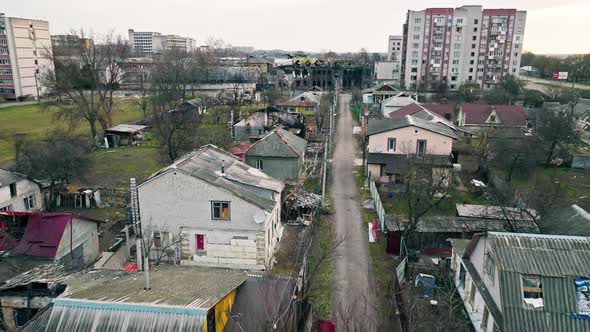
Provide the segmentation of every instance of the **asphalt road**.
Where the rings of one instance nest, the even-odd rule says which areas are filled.
[[[573,83],[569,82],[561,82],[552,80],[540,79],[531,77],[521,76],[520,78],[526,82],[526,88],[529,89],[538,90],[544,92],[547,87],[547,84],[571,88]],[[586,90],[590,90],[590,86],[586,85],[578,84],[574,84],[576,89]]]
[[[377,315],[374,296],[373,289],[369,287],[373,279],[370,268],[370,258],[368,244],[368,234],[362,223],[357,188],[354,175],[355,143],[352,134],[352,118],[349,106],[351,97],[348,93],[341,96],[336,137],[336,146],[332,164],[332,194],[335,211],[335,240],[345,239],[336,249],[333,257],[334,267],[334,288],[333,309],[338,331],[377,331]]]

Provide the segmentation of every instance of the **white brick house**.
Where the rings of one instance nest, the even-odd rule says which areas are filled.
[[[184,156],[152,176],[138,187],[140,214],[143,226],[152,225],[159,240],[153,242],[155,246],[165,247],[166,241],[179,242],[170,248],[169,258],[180,260],[181,264],[253,269],[264,269],[270,266],[275,248],[282,234],[283,227],[280,222],[282,182],[274,179],[258,170],[239,161],[235,156],[212,145],[206,145],[198,150]]]
[[[43,197],[41,193],[40,186],[35,182],[28,179],[23,175],[21,174],[0,169],[0,212],[7,211],[11,211],[26,212],[40,210],[43,208]]]

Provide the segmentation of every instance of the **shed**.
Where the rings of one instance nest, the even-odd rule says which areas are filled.
[[[105,148],[132,145],[143,139],[145,130],[147,126],[140,125],[126,124],[122,124],[106,129],[104,132]]]

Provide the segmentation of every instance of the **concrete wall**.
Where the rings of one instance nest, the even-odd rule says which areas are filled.
[[[301,158],[282,158],[266,157],[250,156],[246,155],[246,163],[252,167],[256,167],[256,161],[261,159],[263,163],[263,167],[262,171],[268,175],[274,178],[281,179],[297,179],[299,176],[299,170],[301,163]]]
[[[16,185],[16,191],[17,195],[14,197],[10,197],[10,186],[7,185],[0,187],[0,208],[4,208],[12,205],[11,211],[31,211],[43,209],[44,201],[39,186],[34,182],[25,179],[17,182]],[[35,208],[27,210],[25,207],[24,198],[33,195],[35,198]]]
[[[266,212],[261,208],[225,190],[178,171],[170,171],[139,185],[138,190],[142,222],[154,224],[154,230],[159,229],[173,234],[182,233],[182,264],[261,269],[268,263],[282,232],[280,221],[280,203],[277,203],[272,212]],[[230,221],[212,220],[211,201],[230,201]],[[197,255],[195,234],[203,234],[205,238],[205,250]],[[254,215],[263,211],[266,215],[265,223],[260,224],[254,223]],[[275,201],[280,202],[280,194],[275,193]],[[244,236],[248,241],[238,241]],[[240,254],[232,256],[235,252]]]
[[[427,141],[427,153],[438,155],[450,155],[452,147],[452,138],[417,127],[413,126],[409,126],[395,130],[380,133],[369,136],[369,141],[368,145],[369,153],[378,153],[399,154],[416,153],[417,141],[419,139],[423,139]],[[388,151],[388,138],[396,138],[397,142],[395,151]],[[383,148],[381,152],[377,151],[376,148],[379,144]]]
[[[98,258],[99,254],[98,231],[97,223],[81,219],[73,218],[69,225],[66,227],[58,248],[55,259],[64,262],[70,262],[72,259],[70,252],[74,252],[75,265],[84,265],[92,263]]]

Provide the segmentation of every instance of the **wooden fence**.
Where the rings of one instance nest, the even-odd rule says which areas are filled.
[[[376,213],[378,217],[382,232],[385,233],[385,211],[375,182],[372,178],[370,173],[369,171],[368,180],[369,184],[369,188],[372,198],[374,202]]]

